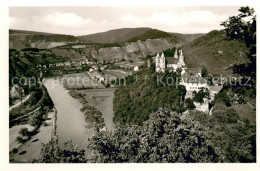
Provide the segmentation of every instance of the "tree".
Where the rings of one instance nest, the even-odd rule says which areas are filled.
[[[205,101],[202,99],[206,97],[210,95],[209,94],[208,92],[204,92],[204,91],[202,88],[201,90],[197,92],[195,91],[193,91],[193,96],[194,94],[193,101],[197,102],[202,103]]]
[[[186,108],[189,109],[194,109],[195,107],[195,106],[192,99],[188,98],[185,100]]]
[[[234,163],[243,162],[256,162],[256,126],[249,123],[248,120],[243,121],[239,116],[237,112],[231,107],[227,107],[223,104],[218,104],[213,107],[212,115],[208,116],[208,115],[198,111],[194,110],[189,112],[189,116],[195,119],[194,120],[199,122],[209,128],[207,132],[209,136],[208,138],[211,142],[214,147],[216,153],[219,157],[219,162],[236,162]]]
[[[206,77],[208,74],[207,68],[203,66],[202,71],[202,77]]]
[[[231,106],[230,99],[226,93],[227,92],[220,92],[215,96],[214,101],[216,103],[223,103],[227,106]]]
[[[19,132],[19,134],[21,134],[23,136],[27,136],[28,134],[28,128],[21,128]]]
[[[214,120],[215,122],[231,124],[232,123],[237,123],[239,119],[238,113],[232,108],[228,108],[220,104],[219,104],[215,106],[214,107],[213,114],[211,118],[211,120]]]
[[[213,147],[207,137],[207,128],[197,122],[195,122],[188,116],[181,119],[178,114],[167,109],[161,109],[154,113],[150,114],[149,120],[145,121],[142,126],[130,125],[118,128],[112,132],[99,132],[90,139],[88,140],[87,147],[93,151],[92,155],[87,159],[91,162],[140,162],[144,163],[151,162],[218,162],[218,157],[215,152]]]
[[[231,40],[235,39],[244,42],[249,50],[249,52],[247,56],[250,61],[250,63],[235,65],[233,71],[242,75],[242,76],[246,75],[251,77],[251,81],[253,84],[254,91],[256,89],[255,85],[256,81],[256,16],[254,13],[254,9],[247,6],[248,7],[241,7],[239,10],[240,13],[236,16],[228,17],[230,18],[226,21],[221,23],[221,25],[225,27],[226,37],[226,39]],[[242,69],[237,69],[239,68],[244,68]]]
[[[182,68],[177,68],[176,73],[181,74],[182,70]]]
[[[37,163],[84,163],[86,162],[85,157],[85,151],[83,150],[79,151],[77,148],[72,145],[72,141],[71,140],[64,143],[64,145],[59,145],[58,142],[58,138],[57,140],[51,139],[47,144],[43,144],[41,151],[42,156],[39,160],[35,160],[32,162]]]
[[[22,104],[22,100],[24,95],[24,91],[22,87],[18,86],[16,86],[15,89],[19,94],[19,96],[21,104]]]

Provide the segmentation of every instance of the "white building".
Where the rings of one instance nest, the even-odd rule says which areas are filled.
[[[207,98],[203,98],[203,103],[194,102],[194,104],[196,108],[195,109],[199,111],[201,111],[207,113],[209,112],[209,102]]]
[[[180,84],[186,87],[186,91],[189,92],[197,91],[195,92],[197,92],[202,89],[209,88],[206,81],[202,78],[201,73],[201,69],[199,68],[192,68],[188,69],[183,69],[182,72],[182,76]]]
[[[139,71],[139,67],[137,65],[135,66],[134,67],[134,71]]]

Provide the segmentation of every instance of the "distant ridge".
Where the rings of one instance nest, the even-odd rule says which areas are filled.
[[[88,35],[78,36],[79,39],[87,43],[115,43],[124,42],[130,39],[143,34],[149,30],[151,30],[151,28],[143,27],[139,27],[141,28],[123,28],[112,30],[107,31]]]
[[[23,34],[34,35],[38,34],[39,35],[67,35],[65,34],[60,34],[54,33],[40,32],[36,31],[22,30],[13,29],[9,29],[9,34]]]
[[[203,33],[189,34],[175,33],[171,33],[171,34],[176,36],[182,39],[186,42],[188,43],[191,42],[196,39],[206,34],[207,33]]]

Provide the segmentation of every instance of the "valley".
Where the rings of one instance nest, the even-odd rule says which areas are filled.
[[[188,34],[172,33],[146,27],[138,28],[125,28],[87,35],[77,36],[17,30],[9,30],[9,89],[10,93],[9,98],[9,151],[11,163],[30,162],[40,163],[67,162],[128,162],[255,162],[255,138],[256,120],[255,81],[254,77],[250,82],[253,86],[234,85],[240,75],[247,76],[240,65],[253,64],[252,59],[248,58],[250,48],[244,41],[233,39],[228,41],[227,34],[224,30],[214,30],[208,33]]]

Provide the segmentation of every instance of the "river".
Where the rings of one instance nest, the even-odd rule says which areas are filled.
[[[93,128],[88,128],[87,129],[84,115],[80,110],[82,107],[82,105],[77,99],[73,98],[69,95],[69,91],[64,88],[60,81],[59,81],[52,78],[50,79],[46,79],[44,80],[44,84],[47,89],[50,96],[56,108],[57,112],[57,136],[58,134],[60,144],[62,144],[68,140],[69,139],[71,139],[73,145],[77,145],[79,149],[85,149],[84,143],[86,142],[87,138],[89,138],[92,134],[93,136]]]

